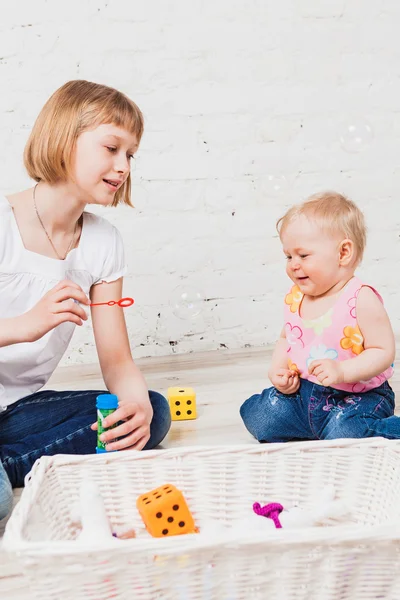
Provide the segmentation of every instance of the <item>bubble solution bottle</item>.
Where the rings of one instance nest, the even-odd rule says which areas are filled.
[[[116,395],[112,394],[105,393],[100,395],[96,397],[97,419],[98,428],[97,433],[97,442],[96,453],[105,453],[107,452],[105,443],[100,440],[100,436],[105,432],[117,426],[117,424],[105,428],[103,424],[104,420],[118,408],[118,399]]]

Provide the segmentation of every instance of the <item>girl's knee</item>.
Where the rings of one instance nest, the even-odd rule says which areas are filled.
[[[0,521],[4,518],[11,512],[13,501],[13,494],[11,485],[2,465],[0,463]]]
[[[8,516],[11,511],[13,502],[13,495],[10,487],[10,490],[4,490],[0,489],[0,520],[1,520]]]
[[[256,394],[247,399],[240,407],[240,415],[242,419],[244,424],[248,430],[252,435],[258,439],[256,432],[256,425],[259,420],[260,411],[260,407],[259,403],[260,395]]]
[[[151,426],[151,436],[144,449],[151,449],[160,444],[169,432],[171,425],[171,415],[169,405],[167,399],[162,394],[153,391],[149,391],[149,396],[153,411],[153,416]]]
[[[240,414],[245,426],[252,435],[260,442],[283,442],[295,439],[306,439],[312,435],[305,426],[299,423],[299,410],[298,405],[300,401],[296,395],[285,395],[281,393],[273,387],[265,389],[261,394],[254,395],[244,402],[240,409]]]
[[[264,399],[269,397],[269,390],[265,390],[260,394],[256,394],[247,399],[240,407],[240,415],[247,430],[260,442],[264,442],[273,441],[275,426],[274,422],[276,417],[268,407]]]
[[[240,415],[244,421],[250,413],[252,413],[257,409],[260,397],[260,394],[256,394],[245,400],[245,401],[240,407]]]

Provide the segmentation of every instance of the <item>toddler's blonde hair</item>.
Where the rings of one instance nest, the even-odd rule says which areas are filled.
[[[353,242],[355,251],[355,264],[359,264],[362,259],[366,243],[366,228],[364,216],[362,212],[355,203],[343,195],[332,191],[314,194],[301,204],[292,206],[277,222],[276,226],[280,237],[287,226],[291,222],[298,216],[303,215],[311,220],[315,220],[328,235],[337,234],[342,235]]]
[[[137,105],[122,93],[111,87],[82,80],[74,80],[66,83],[53,93],[42,109],[37,118],[25,148],[24,163],[29,176],[37,182],[43,181],[52,184],[71,178],[73,153],[78,136],[86,130],[93,129],[102,124],[112,124],[122,128],[135,135],[139,144],[143,133],[144,125],[143,115]],[[130,174],[124,184],[117,192],[113,203],[114,207],[121,202],[132,206],[130,198],[131,181]]]

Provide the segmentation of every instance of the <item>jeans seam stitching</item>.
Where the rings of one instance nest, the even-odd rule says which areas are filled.
[[[29,395],[26,399],[22,399],[13,404],[8,407],[9,410],[17,409],[28,405],[40,403],[54,402],[58,402],[60,399],[60,395],[56,396],[46,396],[42,398],[35,399],[29,400]],[[63,400],[67,400],[72,398],[79,393],[79,396],[85,397],[93,394],[93,390],[80,392],[82,391],[77,390],[77,391],[61,396]],[[55,394],[61,394],[64,392],[51,391]],[[97,393],[97,391],[94,392]]]

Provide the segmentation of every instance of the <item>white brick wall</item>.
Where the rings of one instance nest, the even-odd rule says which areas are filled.
[[[274,341],[281,324],[282,296],[288,287],[283,258],[275,231],[275,220],[287,206],[320,189],[333,188],[348,194],[364,209],[370,228],[368,249],[361,275],[382,291],[397,334],[400,326],[396,295],[399,291],[399,233],[400,211],[398,202],[400,139],[400,82],[398,77],[400,4],[395,0],[368,2],[361,0],[156,0],[0,1],[0,181],[4,192],[16,191],[28,183],[22,167],[21,153],[32,123],[45,100],[59,85],[72,78],[84,78],[119,87],[137,102],[146,116],[146,131],[138,157],[134,188],[135,210],[117,209],[103,213],[123,231],[130,272],[124,291],[137,299],[134,307],[125,311],[135,356],[263,344]],[[376,132],[372,146],[359,154],[345,153],[339,144],[340,121],[351,122],[354,114],[366,118]],[[201,317],[192,323],[175,318],[168,299],[179,284],[201,290],[207,299]],[[89,362],[96,359],[90,323],[76,333],[67,362]],[[287,177],[288,185],[281,195],[272,194],[269,175]]]

